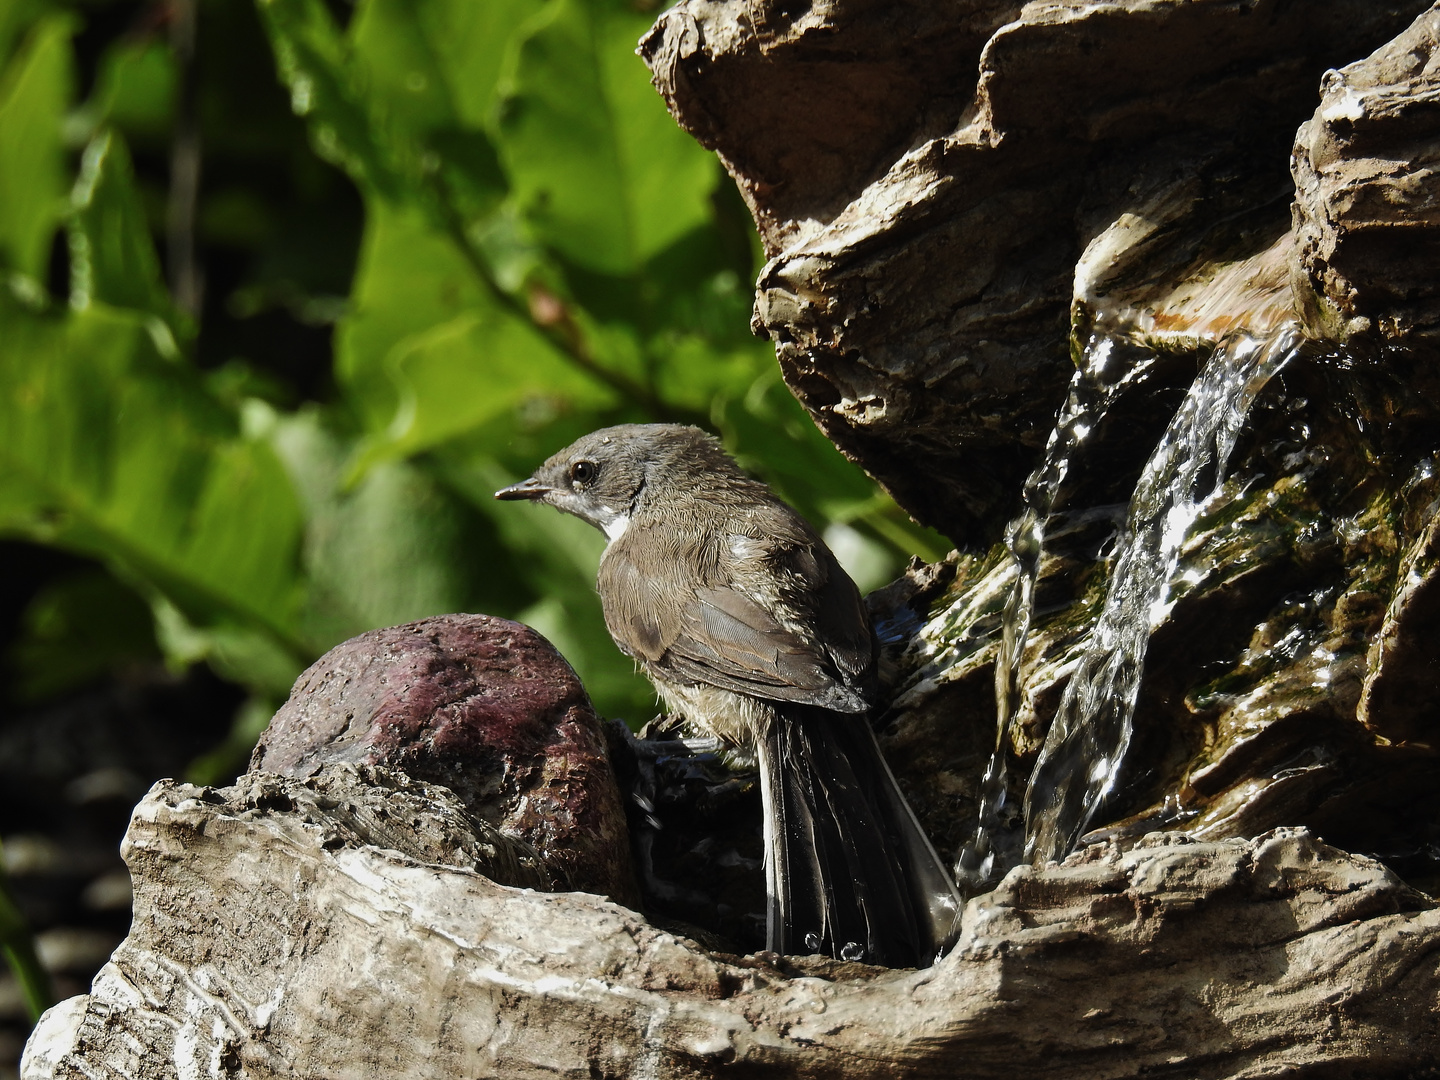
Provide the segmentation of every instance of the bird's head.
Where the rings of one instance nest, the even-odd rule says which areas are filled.
[[[623,534],[633,515],[649,494],[668,488],[690,469],[699,469],[702,475],[717,468],[736,471],[716,439],[697,428],[666,424],[613,426],[590,433],[549,458],[530,478],[496,492],[496,499],[541,501],[597,526],[613,541]]]

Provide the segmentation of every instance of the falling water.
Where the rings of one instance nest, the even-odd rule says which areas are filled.
[[[1115,356],[1115,337],[1097,331],[1090,340],[1070,384],[1069,392],[1047,443],[1043,461],[1024,483],[1024,511],[1007,527],[1006,544],[1016,571],[1004,609],[1001,646],[995,674],[996,742],[981,786],[978,821],[974,839],[962,848],[954,868],[957,883],[967,896],[984,890],[1017,860],[1020,817],[1007,803],[1009,731],[1018,705],[1022,660],[1033,614],[1035,589],[1041,569],[1046,524],[1075,453],[1124,390],[1138,382],[1154,363],[1150,355],[1138,363],[1121,363]]]
[[[1264,339],[1240,332],[1224,339],[1206,363],[1141,474],[1118,545],[1105,604],[1083,656],[1068,685],[1030,781],[1025,801],[1026,857],[1034,862],[1061,858],[1075,846],[1101,801],[1112,791],[1131,737],[1133,712],[1151,632],[1168,614],[1171,583],[1185,536],[1204,503],[1221,486],[1228,461],[1251,405],[1268,380],[1294,356],[1299,338],[1294,324],[1287,324]],[[1015,676],[1006,671],[1007,688],[1012,694]],[[1018,665],[1018,650],[1009,662]]]

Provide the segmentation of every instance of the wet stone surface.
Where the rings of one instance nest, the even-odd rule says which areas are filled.
[[[687,0],[665,11],[640,49],[678,121],[720,156],[753,213],[769,261],[758,280],[754,322],[773,338],[785,380],[831,439],[875,476],[912,515],[971,548],[988,545],[1020,507],[1020,485],[1038,460],[1073,367],[1067,341],[1078,269],[1093,242],[1111,237],[1087,282],[1114,310],[1141,293],[1173,290],[1204,263],[1254,256],[1291,228],[1291,153],[1298,128],[1314,115],[1327,71],[1360,60],[1401,33],[1432,5],[1427,0],[1210,3],[980,0],[843,4],[780,0]],[[1435,318],[1433,247],[1407,243],[1430,219],[1433,143],[1404,141],[1432,131],[1424,50],[1406,38],[1383,66],[1326,83],[1327,105],[1340,103],[1313,142],[1328,149],[1354,131],[1352,169],[1331,175],[1332,156],[1317,156],[1302,202],[1315,226],[1303,275],[1359,293],[1346,312],[1379,318],[1398,308],[1412,324]],[[1346,233],[1326,278],[1336,221]],[[1363,98],[1364,116],[1351,121],[1349,102]],[[1386,288],[1392,265],[1400,270],[1399,292]]]
[[[1440,494],[1435,458],[1440,421],[1440,383],[1432,357],[1413,351],[1308,347],[1261,393],[1232,459],[1229,477],[1200,509],[1180,550],[1167,595],[1168,608],[1151,635],[1134,711],[1134,737],[1116,785],[1092,822],[1095,839],[1169,829],[1208,839],[1248,836],[1279,825],[1307,824],[1334,844],[1380,856],[1422,889],[1440,886],[1440,717],[1431,704],[1436,677],[1434,537]],[[902,777],[938,764],[935,783],[913,785],[915,808],[942,848],[973,830],[985,755],[994,736],[994,671],[1014,568],[999,546],[986,554],[953,556],[957,575],[900,661],[901,672],[882,741]],[[1064,509],[1051,518],[1015,718],[1007,741],[1011,778],[1006,804],[1018,816],[1031,770],[1111,584],[1114,504],[1086,505],[1115,481],[1103,424],[1073,464]]]
[[[1336,844],[1381,855],[1427,889],[1440,884],[1440,717],[1430,704],[1440,680],[1434,550],[1440,410],[1433,341],[1439,320],[1434,170],[1440,17],[1432,3],[1176,4],[1164,0],[874,5],[688,0],[665,12],[641,49],[677,120],[719,153],[752,210],[770,260],[757,283],[755,325],[771,334],[785,379],[832,440],[880,480],[911,513],[958,543],[946,591],[911,610],[919,629],[894,659],[880,738],[901,785],[940,850],[956,852],[974,836],[983,801],[1011,860],[1067,783],[1030,783],[1078,669],[1104,692],[1078,695],[1125,719],[1059,772],[1096,775],[1084,805],[1091,833],[1127,840],[1152,828],[1229,838],[1306,822]],[[1194,499],[1156,521],[1166,558],[1139,577],[1115,572],[1143,473],[1176,447],[1166,430],[1212,357],[1240,332],[1264,340],[1288,327],[1306,340],[1257,395],[1217,396],[1205,408],[1248,415],[1224,467],[1193,470]],[[1017,564],[998,541],[1018,515],[1077,366],[1097,344],[1110,346],[1119,371],[1141,371],[1077,442],[1041,522],[1033,597],[1012,605]],[[1126,616],[1111,674],[1094,655],[1101,610],[1134,587],[1153,601]],[[995,680],[1007,623],[1015,640],[1018,609],[1030,612],[1014,680]]]
[[[607,729],[620,788],[625,795],[632,846],[646,916],[653,924],[693,938],[714,951],[748,954],[764,948],[766,907],[763,866],[764,851],[758,771],[754,763],[707,745],[710,740],[684,740],[676,730],[644,728],[637,739],[618,721],[608,721]]]

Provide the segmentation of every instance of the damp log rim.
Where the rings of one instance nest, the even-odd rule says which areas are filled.
[[[310,782],[269,775],[220,791],[162,780],[137,807],[124,849],[136,883],[135,927],[85,997],[60,1004],[40,1022],[27,1051],[24,1079],[89,1076],[378,1076],[943,1077],[1009,1076],[1024,1066],[1067,1078],[1123,1078],[1183,1069],[1189,1077],[1241,1077],[1288,1069],[1291,1075],[1399,1077],[1440,1056],[1440,1028],[1426,1021],[1440,1004],[1440,909],[1373,861],[1330,849],[1302,830],[1279,830],[1253,841],[1192,842],[1169,834],[1091,848],[1057,866],[1017,868],[995,891],[970,901],[958,949],[926,971],[888,971],[828,961],[709,953],[603,898],[583,893],[539,893],[500,885],[471,869],[428,862],[345,838],[346,805],[375,796],[363,777],[355,777],[347,794],[330,771],[326,799],[307,797]],[[456,797],[435,787],[436,810],[454,830]]]

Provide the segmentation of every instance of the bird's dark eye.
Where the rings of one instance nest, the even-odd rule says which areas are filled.
[[[579,487],[592,482],[596,475],[598,470],[594,462],[586,460],[579,460],[572,464],[569,471],[572,482]]]

